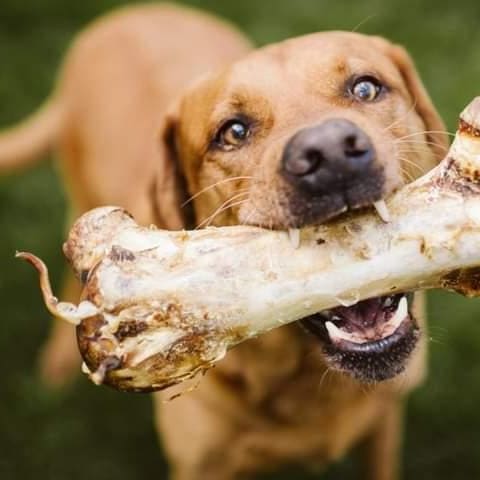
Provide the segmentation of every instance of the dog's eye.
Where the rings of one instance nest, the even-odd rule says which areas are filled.
[[[354,82],[351,88],[351,94],[357,99],[363,102],[371,102],[377,99],[382,90],[382,85],[378,80],[373,77],[368,76],[359,78]]]
[[[240,147],[246,141],[250,134],[249,126],[243,121],[237,119],[233,119],[226,122],[220,129],[215,138],[215,143],[224,150],[231,150]]]

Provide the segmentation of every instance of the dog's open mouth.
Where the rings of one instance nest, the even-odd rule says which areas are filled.
[[[397,294],[364,300],[348,307],[339,307],[312,315],[301,320],[302,325],[320,340],[329,363],[334,367],[351,375],[357,379],[366,382],[372,382],[390,379],[403,371],[420,335],[420,331],[411,313],[411,305],[413,301],[413,294]]]

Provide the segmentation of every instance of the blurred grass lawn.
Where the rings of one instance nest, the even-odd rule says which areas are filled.
[[[62,224],[65,207],[61,187],[51,165],[45,164],[31,171],[0,180],[0,299],[3,313],[0,328],[0,365],[4,372],[0,393],[0,476],[1,480],[56,479],[123,480],[141,478],[166,478],[164,462],[158,450],[152,424],[150,402],[147,396],[123,395],[104,388],[95,388],[83,377],[67,392],[54,394],[45,392],[37,382],[34,369],[37,349],[48,333],[49,319],[39,297],[36,277],[30,268],[13,259],[15,249],[27,249],[39,254],[50,265],[54,283],[58,285],[62,268],[61,250]],[[361,32],[383,35],[404,44],[414,56],[428,89],[451,131],[455,129],[457,114],[470,99],[480,92],[480,2],[473,0],[452,2],[448,0],[359,0],[355,1],[287,0],[193,0],[188,2],[229,18],[241,26],[259,45],[316,30],[333,29],[353,30],[358,24]],[[430,295],[431,342],[430,375],[427,383],[413,395],[409,405],[404,458],[406,479],[480,479],[480,317],[480,303],[444,293],[434,293]],[[60,0],[2,0],[0,7],[0,126],[9,125],[35,109],[50,92],[58,65],[73,35],[90,19],[123,2],[114,0],[86,0],[75,2]],[[347,460],[330,469],[323,479],[357,479],[351,460]],[[270,478],[314,478],[292,472]]]

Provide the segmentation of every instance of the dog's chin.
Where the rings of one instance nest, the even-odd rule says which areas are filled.
[[[332,367],[345,373],[362,382],[371,383],[390,379],[403,372],[420,336],[420,331],[411,313],[411,306],[413,295],[398,294],[368,299],[348,307],[338,307],[309,316],[300,321],[304,328],[318,339],[328,364]]]

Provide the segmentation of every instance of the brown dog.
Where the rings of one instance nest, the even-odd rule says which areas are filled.
[[[283,229],[319,223],[348,210],[368,207],[432,167],[440,158],[446,145],[442,123],[404,50],[380,38],[337,32],[308,35],[250,52],[248,42],[232,28],[200,13],[168,6],[149,6],[127,9],[103,19],[78,38],[66,62],[57,91],[43,110],[24,125],[0,136],[0,168],[16,168],[57,146],[71,201],[73,218],[97,205],[116,204],[128,208],[139,221],[173,229],[191,226],[247,224]],[[405,312],[406,319],[392,335],[383,339],[376,328],[389,321],[403,302],[399,295],[355,303],[355,299],[343,299],[346,306],[309,317],[302,322],[308,333],[297,326],[284,327],[236,348],[192,391],[171,402],[163,402],[172,392],[155,396],[157,422],[176,480],[232,479],[287,463],[307,463],[319,467],[342,456],[354,444],[365,439],[370,479],[394,479],[403,396],[423,378],[425,345],[421,337],[422,309],[418,301]],[[43,376],[51,383],[63,381],[78,361],[72,332],[62,325],[57,325],[44,353]],[[331,341],[327,321],[363,341],[338,348]],[[70,278],[63,299],[78,300],[78,284]],[[181,204],[194,197],[185,209]]]

